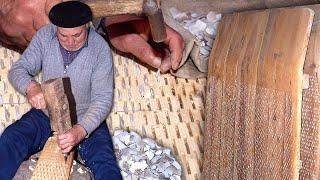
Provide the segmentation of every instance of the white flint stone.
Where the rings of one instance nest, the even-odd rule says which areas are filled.
[[[137,155],[139,152],[129,148],[124,149],[122,152],[124,155]]]
[[[181,177],[177,175],[173,175],[175,176],[171,176],[170,179],[171,180],[181,180]]]
[[[120,151],[126,148],[127,148],[126,145],[115,136],[111,139],[113,139],[114,146],[117,146],[114,148],[118,148]]]
[[[153,149],[157,146],[156,145],[155,141],[149,138],[145,138],[144,140],[143,138],[143,142],[147,143],[151,149]]]
[[[199,56],[201,60],[207,60],[208,59],[208,55],[202,55],[201,52]]]
[[[80,167],[76,170],[81,174],[85,173],[84,169],[83,171],[81,167]]]
[[[115,130],[113,136],[118,136],[119,134],[123,134],[125,132],[121,130]]]
[[[129,176],[128,175],[125,171],[121,171],[122,178],[123,177]]]
[[[194,24],[196,21],[196,19],[187,19],[183,21],[183,23],[188,24]]]
[[[211,11],[207,14],[202,14],[194,12],[182,12],[175,8],[171,8],[170,11],[172,15],[178,17],[178,13],[179,14],[185,13],[186,15],[190,14],[189,18],[185,19],[181,22],[181,20],[176,20],[183,25],[183,27],[186,29],[195,36],[196,40],[196,42],[195,40],[196,45],[204,47],[203,49],[200,49],[200,59],[203,60],[208,60],[208,56],[209,56],[212,49],[214,39],[215,39],[219,22],[220,22],[222,15],[222,14]]]
[[[161,161],[164,162],[171,162],[175,161],[174,157],[172,155],[168,156],[169,155],[166,155],[162,156],[162,157]]]
[[[203,48],[208,51],[210,52],[212,49],[212,47],[211,47],[207,45],[208,46],[204,46]]]
[[[192,25],[197,21],[194,19],[190,19],[192,20],[186,20],[182,21],[184,22],[184,26],[186,29],[190,28],[188,27]]]
[[[128,135],[130,139],[130,134],[129,133],[125,131],[121,133],[118,133],[117,131],[114,133],[116,134],[116,132],[117,132],[117,135],[114,135],[115,136],[118,138],[119,138],[120,141],[124,142],[124,139],[127,138]]]
[[[28,166],[29,170],[34,171],[34,167],[30,166],[29,167]]]
[[[124,177],[122,178],[125,180],[132,180],[132,178],[130,174]]]
[[[171,164],[174,166],[179,170],[181,170],[181,168],[180,164],[175,161]]]
[[[141,149],[139,145],[134,143],[135,142],[130,141],[130,144],[128,146],[129,148],[137,151],[141,151],[139,150]]]
[[[178,14],[183,13],[176,8],[175,7],[171,7],[169,10],[173,18],[175,19],[175,16]]]
[[[160,172],[164,172],[166,168],[167,169],[170,165],[170,163],[168,162],[161,162],[157,164],[157,171]]]
[[[204,37],[204,36],[203,32],[199,32],[196,36],[196,38],[200,41],[202,41]],[[205,44],[204,43],[204,45],[205,45]]]
[[[152,158],[151,163],[155,163],[159,161],[158,160],[162,157],[160,156],[156,156]]]
[[[216,18],[219,22],[221,20],[222,16],[222,14],[216,14]]]
[[[206,35],[205,37],[206,42],[207,40],[206,45],[207,46],[211,47],[209,48],[212,49],[212,47],[214,40],[210,38],[206,38]]]
[[[193,18],[197,18],[199,15],[200,14],[195,13],[191,13],[191,17]]]
[[[309,80],[309,75],[307,74],[303,74],[302,79],[302,89],[308,89],[309,87],[309,83],[310,85]]]
[[[203,17],[203,15],[198,13],[194,13],[196,12],[192,13],[191,12],[191,17],[194,18],[198,18],[198,19],[202,17]]]
[[[203,55],[208,56],[210,52],[205,49],[204,47],[200,46],[200,53]]]
[[[150,160],[154,157],[154,153],[151,151],[146,151],[145,154],[147,155],[148,159],[149,160]]]
[[[145,151],[146,151],[150,150],[150,146],[149,145],[145,145],[144,150]]]
[[[217,21],[217,17],[215,12],[210,11],[207,15],[206,17],[209,22],[216,22]]]
[[[133,161],[139,161],[145,159],[145,155],[140,155],[142,154],[138,155],[135,155],[133,159],[135,160]]]
[[[139,180],[139,177],[137,175],[133,174],[132,173],[131,179],[134,180]]]
[[[142,171],[148,167],[148,164],[147,166],[146,161],[142,161],[140,162],[134,162],[130,168],[129,167],[129,171],[132,173],[136,173],[134,172],[138,170],[142,170]]]
[[[122,141],[123,141],[125,145],[129,145],[130,143],[130,136],[131,135],[127,134],[123,137]]]
[[[130,132],[130,138],[131,142],[138,143],[141,141],[141,137],[136,133],[134,132]]]
[[[206,30],[205,28],[205,33],[209,35],[210,37],[214,38],[216,34],[216,32],[214,26],[207,26]]]
[[[163,172],[163,175],[166,177],[170,177],[175,174],[176,170],[177,171],[173,166],[171,166],[167,167]]]
[[[197,20],[195,24],[189,26],[189,30],[193,35],[197,35],[198,34],[202,31],[204,31],[207,26],[206,23],[202,22],[204,21],[198,20]]]
[[[181,21],[189,19],[189,17],[184,11],[183,13],[175,14],[177,15],[173,16],[174,19],[180,22],[183,22]]]
[[[2,123],[0,123],[0,137],[5,129],[5,125]]]
[[[171,150],[169,149],[165,149],[164,148],[163,153],[169,155],[171,154]]]
[[[160,150],[158,150],[154,153],[157,155],[161,155],[162,153],[162,151]]]

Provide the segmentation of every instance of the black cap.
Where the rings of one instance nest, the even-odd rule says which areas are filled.
[[[67,1],[58,4],[52,7],[49,13],[49,18],[51,22],[55,25],[59,27],[70,28],[77,27],[85,24],[92,20],[92,14],[91,10],[89,6],[81,2],[77,1]]]

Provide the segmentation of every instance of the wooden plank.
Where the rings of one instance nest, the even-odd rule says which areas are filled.
[[[230,47],[232,35],[236,28],[237,24],[233,23],[235,16],[223,16],[222,22],[219,26],[218,33],[215,42],[214,48],[209,58],[215,60],[209,61],[209,67],[213,67],[208,69],[208,73],[207,94],[209,96],[206,101],[206,112],[205,142],[210,143],[205,145],[204,152],[204,157],[207,157],[208,161],[204,160],[203,170],[204,174],[203,178],[211,177],[215,179],[219,179],[221,171],[220,162],[220,155],[221,151],[220,147],[221,131],[222,121],[221,123],[222,115],[222,99],[217,97],[222,97],[222,84],[215,79],[219,79],[223,76],[225,64],[225,60],[229,47]],[[215,76],[210,76],[211,73]],[[209,174],[211,176],[205,176]]]
[[[320,113],[320,81],[319,77],[320,53],[320,26],[319,22],[320,18],[320,5],[314,5],[312,6],[306,6],[311,9],[315,11],[315,15],[311,33],[305,62],[303,71],[306,76],[308,83],[308,87],[303,90],[302,114],[301,131],[301,167],[299,175],[299,179],[319,179],[320,175],[320,158],[319,154],[320,150]]]
[[[241,72],[241,82],[249,85],[241,85],[240,106],[240,115],[239,124],[237,128],[239,132],[238,137],[239,144],[237,154],[238,158],[237,165],[237,176],[240,179],[253,179],[254,167],[254,160],[253,156],[245,156],[248,154],[254,154],[254,114],[256,94],[255,96],[256,89],[255,86],[257,82],[258,61],[262,44],[265,31],[269,14],[267,11],[261,11],[258,17],[252,14],[252,13],[250,17],[251,23],[249,27],[252,29],[247,47],[254,47],[252,48],[246,48],[244,58],[243,56],[242,64],[239,64]]]
[[[65,132],[72,128],[71,116],[69,100],[68,101],[67,93],[68,93],[70,97],[72,94],[71,89],[70,79],[68,78],[59,78],[55,79],[52,79],[42,83],[41,87],[43,92],[46,103],[47,108],[49,112],[50,122],[51,127],[52,131],[54,131],[60,134]],[[70,99],[73,98],[73,102],[75,102],[73,96],[68,98]],[[67,87],[70,87],[70,89],[67,89]]]
[[[224,121],[221,131],[224,135],[222,138],[224,143],[222,145],[222,155],[224,160],[222,169],[225,169],[220,173],[222,174],[221,179],[232,179],[232,177],[237,177],[238,173],[237,169],[239,165],[238,156],[239,139],[238,139],[240,132],[238,126],[239,126],[240,96],[240,89],[241,67],[242,61],[245,54],[251,34],[253,30],[251,19],[252,14],[246,13],[242,14],[237,18],[238,24],[237,28],[242,29],[242,31],[237,31],[233,34],[232,43],[228,52],[228,55],[226,59],[226,76],[223,77],[223,88],[224,86],[223,95],[223,104],[222,108],[224,117],[223,118]]]
[[[213,179],[254,179],[283,178],[294,179],[298,178],[298,169],[300,126],[302,71],[313,14],[309,9],[300,8],[281,9],[229,14],[224,16],[220,25],[214,48],[210,56],[207,89],[205,146],[204,177],[213,177]],[[296,29],[297,33],[291,30]]]
[[[56,137],[50,137],[46,143],[44,148],[42,151],[34,171],[32,174],[31,180],[55,179],[68,180],[70,175],[73,159],[74,152],[71,152],[71,153],[68,157],[67,161],[65,161],[64,157],[59,148],[57,145],[57,141]]]

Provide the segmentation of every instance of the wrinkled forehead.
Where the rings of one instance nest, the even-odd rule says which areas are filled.
[[[87,26],[85,25],[80,26],[71,28],[69,28],[57,27],[57,31],[59,34],[68,35],[73,35],[85,32],[87,28]]]

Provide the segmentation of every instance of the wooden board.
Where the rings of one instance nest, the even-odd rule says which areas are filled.
[[[66,78],[59,78],[51,79],[46,81],[41,84],[41,88],[46,102],[46,107],[49,113],[50,122],[51,130],[59,134],[65,133],[66,132],[72,128],[71,111],[71,109],[76,109],[74,108],[69,108],[71,107],[75,107],[75,103],[69,103],[68,99],[72,99],[72,102],[75,102],[74,97],[72,93],[71,87],[71,83],[69,77],[64,77]],[[77,113],[74,110],[73,114]],[[69,97],[67,95],[68,93]]]
[[[320,22],[319,24],[320,16],[320,5],[306,6],[314,10],[315,14],[306,57],[306,61],[304,65],[304,71],[305,83],[306,85],[303,90],[302,112],[301,133],[301,167],[299,175],[299,179],[320,179],[320,142],[319,144],[320,136],[320,79],[319,75],[320,57]]]
[[[32,175],[31,180],[54,180],[52,179],[68,180],[69,178],[73,160],[73,156],[74,152],[71,152],[66,162],[63,155],[59,149],[56,137],[52,137],[50,138],[49,138],[45,145],[44,149],[42,151],[38,161],[35,169]]]
[[[293,9],[279,9],[229,14],[224,16],[219,27],[215,45],[210,57],[207,87],[206,118],[205,128],[203,177],[213,179],[294,179],[298,177],[300,145],[300,133],[302,88],[302,70],[314,12],[306,8],[295,8]]]

